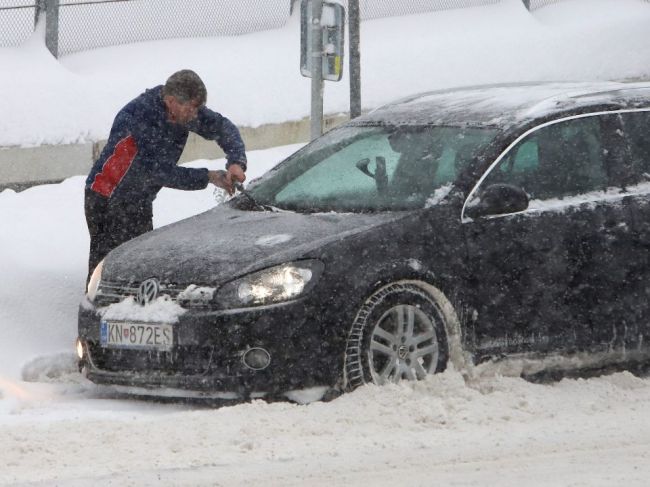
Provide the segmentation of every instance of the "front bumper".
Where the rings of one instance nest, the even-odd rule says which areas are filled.
[[[109,348],[100,345],[100,316],[89,302],[82,303],[79,309],[78,322],[79,336],[84,346],[83,368],[87,377],[94,383],[146,388],[155,390],[164,388],[211,393],[235,394],[239,397],[249,397],[259,394],[273,394],[325,385],[334,385],[339,378],[343,360],[345,333],[342,327],[327,322],[324,314],[304,301],[296,301],[261,309],[241,310],[226,312],[185,312],[173,326],[174,345],[170,352]],[[245,365],[242,358],[247,350],[258,347],[266,350],[271,358],[270,364],[262,370],[253,370]]]

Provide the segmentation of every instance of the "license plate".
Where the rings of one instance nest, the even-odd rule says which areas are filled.
[[[129,322],[113,322],[101,321],[100,330],[100,342],[102,347],[115,348],[148,349],[165,351],[170,350],[173,345],[173,330],[172,325],[168,324],[135,323]]]

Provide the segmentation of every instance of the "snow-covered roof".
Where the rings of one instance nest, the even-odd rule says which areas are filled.
[[[540,117],[570,110],[577,110],[591,106],[650,107],[650,83],[602,82],[541,82],[485,85],[461,87],[429,92],[407,97],[385,105],[358,119],[357,124],[381,122],[398,124],[417,123],[451,125],[468,125],[506,127]]]

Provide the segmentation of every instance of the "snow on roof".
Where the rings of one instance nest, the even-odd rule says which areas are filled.
[[[390,120],[394,124],[411,123],[426,123],[446,125],[477,125],[505,127],[549,114],[596,105],[641,106],[650,106],[650,83],[598,82],[549,82],[547,83],[521,83],[472,86],[448,89],[423,93],[399,100],[380,107],[361,119],[359,123],[377,122]]]

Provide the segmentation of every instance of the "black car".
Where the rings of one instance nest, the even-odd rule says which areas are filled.
[[[289,157],[249,187],[249,191],[207,212],[144,235],[115,249],[96,270],[79,313],[78,353],[87,378],[98,383],[230,397],[259,397],[309,389],[318,393],[415,379],[444,370],[450,362],[461,368],[488,361],[515,361],[524,373],[630,364],[646,359],[650,349],[650,83],[529,83],[525,84],[471,87],[422,94],[395,102],[336,128]]]

